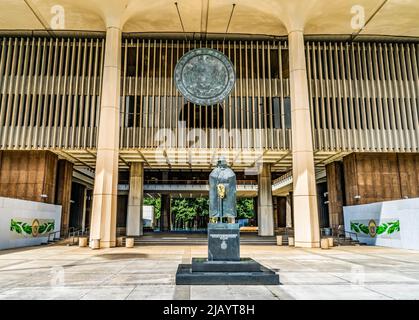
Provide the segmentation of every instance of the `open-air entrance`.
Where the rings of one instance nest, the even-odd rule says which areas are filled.
[[[142,194],[142,235],[134,235],[136,242],[157,243],[205,243],[207,234],[207,225],[209,221],[209,190],[208,179],[210,171],[206,170],[156,170],[144,168],[144,176],[141,182],[142,186],[138,194]],[[239,222],[242,242],[275,242],[274,236],[280,234],[287,234],[293,231],[293,225],[291,185],[285,177],[276,172],[270,172],[270,178],[267,184],[263,184],[259,176],[237,170],[237,224]],[[92,186],[86,187],[74,181],[72,191],[70,219],[71,223],[71,230],[84,230],[89,226]],[[118,187],[117,236],[130,236],[128,229],[128,220],[130,189],[136,188],[130,180],[130,171],[120,171]],[[273,234],[263,234],[263,227],[268,228],[272,227]],[[272,202],[265,196],[268,189],[272,188]],[[260,208],[264,210],[269,203],[272,207],[267,211],[258,212]]]
[[[209,211],[209,200],[207,195],[199,195],[192,197],[183,195],[169,194],[162,194],[146,197],[144,198],[143,217],[143,227],[145,232],[164,232],[195,233],[206,232],[209,219],[208,213]],[[244,230],[257,232],[257,213],[254,198],[244,197],[237,199],[237,209],[238,215],[237,222]]]

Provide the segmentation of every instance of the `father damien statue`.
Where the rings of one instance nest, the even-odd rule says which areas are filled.
[[[209,177],[209,183],[210,187],[209,194],[210,201],[209,216],[211,218],[219,218],[220,222],[223,222],[221,218],[232,218],[232,220],[237,217],[236,208],[236,178],[235,174],[228,166],[225,158],[221,157],[217,162],[217,166],[211,173]]]

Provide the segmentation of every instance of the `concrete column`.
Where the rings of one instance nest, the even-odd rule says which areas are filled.
[[[58,160],[57,169],[57,174],[56,183],[57,187],[56,198],[56,204],[62,205],[61,222],[61,236],[65,236],[68,234],[70,218],[70,208],[71,194],[72,182],[73,168],[73,164],[66,160]]]
[[[286,227],[286,197],[280,196],[281,197],[277,197],[278,201],[278,227]]]
[[[294,207],[295,216],[294,217],[295,247],[320,247],[319,223],[316,190],[313,153],[313,145],[308,90],[303,31],[295,29],[289,32],[288,36],[289,44],[289,62],[292,132],[293,185]]]
[[[255,221],[255,224],[257,227],[258,223],[258,197],[254,197],[253,200],[254,217]]]
[[[82,219],[81,223],[82,227],[82,231],[84,232],[86,228],[86,224],[85,223],[86,219],[87,201],[87,187],[84,186],[82,194]]]
[[[128,207],[126,229],[126,236],[139,236],[143,235],[143,192],[144,174],[143,163],[135,162],[136,163],[131,163],[130,170],[129,190],[128,201]]]
[[[292,204],[292,195],[290,194],[289,193],[286,197],[286,227],[291,228],[293,227],[293,221]]]
[[[274,231],[278,226],[279,208],[279,197],[275,196],[273,198],[273,211],[274,211],[273,215],[273,219]]]
[[[258,177],[258,236],[274,236],[274,219],[273,214],[272,193],[271,170],[270,164],[263,164],[262,171]]]
[[[170,196],[168,195],[163,195],[162,193],[161,198],[161,209],[160,226],[160,230],[163,231],[169,231],[170,229]]]
[[[116,224],[117,202],[118,164],[119,138],[120,83],[121,69],[120,65],[121,61],[121,29],[116,27],[108,27],[106,33],[106,42],[103,75],[100,119],[99,126],[96,164],[91,227],[90,238],[92,247],[99,239],[99,247],[114,247],[116,244]]]
[[[327,198],[328,202],[329,218],[329,224],[331,228],[336,228],[340,225],[344,225],[343,216],[343,197],[344,192],[343,171],[343,162],[333,162],[326,165],[326,169],[327,187],[328,194]]]

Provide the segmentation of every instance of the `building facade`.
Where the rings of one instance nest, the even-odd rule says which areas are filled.
[[[331,5],[320,0],[294,1],[238,1],[234,4],[221,1],[182,1],[176,6],[166,1],[157,1],[152,5],[137,1],[56,1],[58,8],[48,1],[4,1],[0,24],[0,195],[63,205],[62,232],[67,233],[70,227],[90,227],[91,247],[115,247],[118,225],[129,236],[142,236],[141,212],[144,194],[159,194],[162,200],[161,230],[169,230],[173,224],[170,214],[170,196],[205,195],[208,191],[205,182],[218,157],[224,155],[238,176],[238,196],[254,197],[260,236],[272,236],[279,227],[293,227],[296,247],[319,247],[321,228],[343,225],[342,206],[419,196],[419,27],[415,20],[419,9],[418,4],[395,1],[346,1]],[[173,76],[176,63],[189,50],[202,47],[213,48],[224,53],[233,63],[237,80],[232,92],[223,103],[211,106],[198,106],[190,103],[177,91]],[[358,28],[351,27],[351,21],[364,10],[364,23]],[[390,18],[389,11],[401,13],[400,26]],[[28,18],[10,20],[6,13]],[[53,28],[53,22],[59,25],[65,19],[64,28]],[[353,11],[358,2],[362,8]]]

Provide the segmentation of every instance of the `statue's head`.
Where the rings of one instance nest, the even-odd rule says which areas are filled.
[[[228,166],[227,163],[227,162],[224,156],[220,156],[219,160],[217,162],[217,166],[220,167],[226,168]]]

